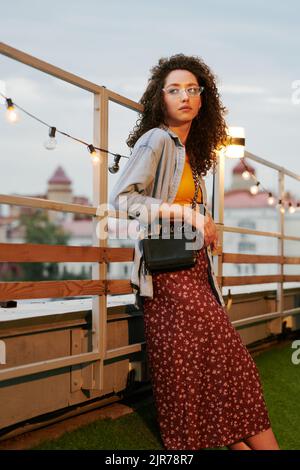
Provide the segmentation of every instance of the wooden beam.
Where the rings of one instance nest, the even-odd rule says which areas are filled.
[[[27,282],[29,281],[21,282],[0,282],[0,300],[17,299],[51,298],[58,298],[88,295],[103,295],[105,292],[105,285],[104,281],[80,280],[65,280],[60,281],[45,281]]]
[[[134,252],[134,248],[126,247],[104,247],[74,246],[33,244],[20,244],[0,243],[0,262],[107,262],[129,262],[133,261]]]
[[[248,285],[249,284],[260,284],[278,282],[282,282],[282,276],[280,275],[262,275],[260,276],[223,276],[221,282],[222,286]]]
[[[46,298],[59,298],[89,295],[120,294],[127,294],[132,293],[132,288],[129,280],[125,279],[119,279],[115,280],[71,280],[61,281],[11,282],[0,282],[0,301],[5,301],[9,299],[23,299]]]
[[[273,263],[278,264],[282,264],[283,262],[283,258],[279,256],[275,255],[263,255],[251,254],[229,253],[223,253],[223,263],[255,263],[253,264],[261,263],[266,263],[270,264]]]

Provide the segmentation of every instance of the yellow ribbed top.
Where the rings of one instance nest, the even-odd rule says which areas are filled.
[[[172,203],[188,204],[190,205],[193,199],[195,191],[195,186],[192,171],[189,160],[188,156],[186,154],[185,159],[185,163],[183,172],[179,187],[174,201]],[[199,187],[197,199],[197,202],[200,203],[202,202],[202,197],[201,188]]]

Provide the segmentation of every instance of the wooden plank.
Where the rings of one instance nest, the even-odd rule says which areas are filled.
[[[271,264],[269,263],[282,264],[283,262],[283,258],[279,256],[275,255],[263,255],[251,254],[229,253],[223,253],[223,263],[253,263],[257,264],[258,263],[266,263]]]
[[[284,277],[283,282],[295,282],[300,281],[300,275],[298,274],[294,275],[284,275]]]
[[[105,216],[105,213],[109,218],[124,219],[128,219],[128,214],[123,211],[119,211],[112,208],[106,211],[101,211],[95,207],[69,203],[65,203],[52,200],[48,200],[39,198],[35,198],[23,196],[12,196],[8,195],[0,194],[0,204],[4,204],[21,206],[34,208],[38,209],[51,210],[62,212],[71,213],[76,213],[99,217],[100,218]]]
[[[20,244],[0,243],[0,262],[100,262],[128,262],[133,261],[134,253],[134,248],[112,247],[73,246],[34,244]]]
[[[108,89],[104,86],[99,85],[82,78],[72,73],[66,71],[60,68],[21,51],[6,44],[1,42],[0,45],[0,53],[10,58],[27,65],[49,75],[53,76],[64,81],[83,89],[89,92],[99,94],[106,92],[111,100],[128,108],[137,111],[142,111],[144,106],[134,101],[116,93]]]
[[[130,262],[134,260],[134,248],[126,247],[117,247],[115,248],[105,248],[104,257],[106,260],[106,262]]]
[[[0,53],[10,58],[27,65],[38,70],[47,74],[53,76],[78,87],[90,92],[95,93],[101,93],[104,88],[91,82],[73,74],[53,65],[21,51],[10,46],[4,43],[0,43]]]
[[[35,244],[20,244],[0,243],[0,262],[97,262],[104,262],[103,253],[99,248],[84,246],[71,246],[57,245]]]
[[[132,288],[130,284],[130,280],[119,279],[117,280],[77,280],[55,281],[18,282],[0,282],[0,300],[15,299],[53,298],[60,298],[77,296],[90,295],[119,294],[118,295],[132,293]]]
[[[297,180],[298,181],[300,181],[300,176],[297,174],[285,168],[275,164],[274,163],[257,156],[250,152],[245,150],[245,157],[246,157],[259,163],[268,167],[272,168],[289,176]]]
[[[300,257],[284,257],[284,264],[300,264]]]
[[[72,366],[79,364],[84,364],[95,361],[101,359],[100,353],[96,351],[94,352],[85,353],[72,356],[61,357],[59,358],[48,360],[38,362],[10,368],[7,368],[0,371],[0,381],[5,380],[9,380],[14,378],[23,377],[30,375],[35,374],[42,372],[55,370],[61,368]]]
[[[105,355],[105,360],[119,357],[123,355],[130,354],[136,352],[138,352],[142,350],[142,346],[145,345],[145,342],[140,342],[142,343],[137,343],[128,345],[113,349],[107,350],[107,351]]]
[[[105,282],[100,280],[96,281],[88,280],[68,280],[64,281],[48,281],[26,282],[0,282],[0,300],[15,299],[53,298],[57,298],[77,296],[88,295],[103,295],[105,292]]]
[[[239,285],[256,284],[260,284],[276,282],[282,282],[282,276],[280,275],[263,275],[259,276],[223,276],[222,279],[222,286],[232,286]]]
[[[119,94],[108,89],[107,88],[107,93],[109,101],[112,101],[134,111],[141,112],[143,111],[143,105],[142,105],[131,100]]]
[[[107,293],[110,294],[128,294],[133,292],[130,282],[130,280],[119,279],[117,280],[107,280]]]
[[[8,195],[0,194],[0,203],[3,204],[22,206],[34,208],[39,208],[49,210],[53,210],[57,211],[84,214],[94,216],[96,215],[97,208],[78,204],[66,203],[38,198],[27,197],[21,196],[12,196]]]
[[[69,333],[70,335],[71,351],[71,355],[77,355],[83,353],[82,348],[82,329],[71,329]],[[76,365],[77,366],[71,366],[70,381],[70,392],[73,393],[78,391],[81,389],[82,381],[82,375],[80,366]]]
[[[280,232],[270,232],[262,231],[251,229],[241,227],[227,226],[223,225],[223,231],[226,232],[239,233],[250,234],[258,236],[266,236],[271,237],[280,238],[281,236]],[[300,241],[300,236],[299,239]]]

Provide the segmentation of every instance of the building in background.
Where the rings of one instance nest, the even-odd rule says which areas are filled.
[[[227,226],[240,227],[256,230],[278,232],[279,228],[277,208],[268,204],[268,192],[259,192],[255,195],[251,194],[250,187],[253,183],[253,179],[243,179],[244,165],[239,161],[232,171],[232,178],[230,187],[225,191],[225,200],[224,221]],[[49,221],[59,225],[70,236],[68,244],[72,246],[92,246],[92,218],[86,215],[48,211]],[[224,252],[256,254],[277,254],[277,239],[269,237],[258,237],[253,235],[230,232],[224,232]],[[91,205],[87,197],[73,194],[72,181],[66,174],[63,168],[59,166],[47,182],[47,187],[44,194],[28,195],[34,197],[74,204]],[[36,209],[17,206],[9,206],[8,214],[0,216],[0,242],[19,243],[24,243],[25,237],[24,230],[20,224],[20,216],[26,214],[29,218]],[[110,218],[108,226],[108,246],[115,247],[133,247],[139,226],[138,222],[134,220],[125,220]],[[278,274],[278,265],[270,264],[266,265],[258,264],[223,264],[223,275],[241,275]],[[132,262],[120,262],[108,264],[108,279],[122,279],[130,277]],[[300,213],[297,209],[292,215],[286,209],[285,216],[285,232],[290,234],[300,232]],[[91,277],[91,263],[79,263],[60,263],[60,273],[65,269],[78,275],[84,271]],[[300,256],[299,242],[288,241],[285,245],[285,256]],[[288,192],[284,198],[296,207],[298,201]],[[247,285],[234,289],[241,292],[245,290],[256,290],[257,286]],[[297,271],[297,265],[290,265],[287,274],[292,274]],[[255,168],[247,162],[248,171],[255,176]],[[276,195],[272,192],[276,202]]]
[[[268,203],[268,192],[259,191],[255,196],[250,191],[250,187],[255,183],[253,178],[246,179],[242,176],[245,168],[240,160],[232,171],[231,185],[225,193],[224,202],[224,222],[226,226],[238,227],[269,232],[279,232],[279,208],[275,206],[279,197],[272,191],[275,201],[274,206]],[[277,246],[278,239],[273,237],[265,237],[248,234],[229,232],[225,232],[223,252],[234,253],[275,255],[279,252]],[[278,274],[279,265],[274,264],[255,264],[223,264],[223,276],[236,276],[241,275],[245,276],[258,275]],[[284,196],[285,202],[285,233],[291,235],[300,231],[300,213],[298,209],[292,214],[287,210],[289,201],[296,208],[298,201],[291,193],[287,192]],[[299,242],[287,241],[285,245],[285,256],[300,256],[300,247]],[[238,292],[257,290],[258,286],[253,285],[235,287],[233,291]],[[289,265],[285,274],[297,273],[297,265]],[[249,172],[255,176],[255,168],[248,163],[245,159]],[[260,289],[275,288],[269,284],[267,286],[261,285]],[[263,182],[265,188],[267,182]]]

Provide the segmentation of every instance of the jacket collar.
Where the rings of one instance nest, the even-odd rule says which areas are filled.
[[[167,126],[163,123],[159,125],[159,128],[163,129],[174,139],[179,143],[179,145],[184,147],[184,146],[181,141],[178,135]]]

